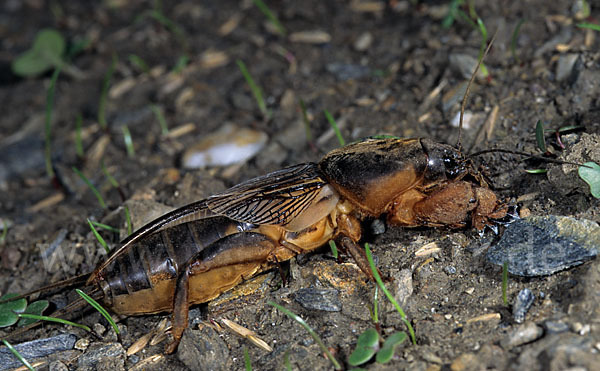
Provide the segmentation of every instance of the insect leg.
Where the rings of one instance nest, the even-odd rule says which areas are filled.
[[[173,353],[177,348],[188,322],[189,304],[210,300],[247,278],[271,265],[271,256],[276,247],[275,243],[263,234],[245,232],[227,236],[208,246],[194,256],[180,269],[175,290],[172,319],[172,330],[173,340],[165,349],[166,353]]]
[[[366,255],[365,250],[360,247],[357,243],[350,238],[346,236],[342,236],[337,239],[340,245],[345,252],[352,256],[352,257],[361,270],[366,274],[368,278],[374,281],[374,277],[369,265]]]

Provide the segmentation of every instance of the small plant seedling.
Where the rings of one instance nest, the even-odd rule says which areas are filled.
[[[91,182],[80,170],[75,167],[72,167],[72,169],[86,184],[90,189],[96,197],[101,207],[105,209],[107,208],[107,206],[102,196],[95,186],[91,183]]]
[[[369,328],[362,333],[358,338],[356,347],[348,359],[348,363],[352,366],[358,366],[367,362],[376,354],[376,362],[382,364],[389,362],[393,357],[396,347],[402,343],[407,339],[407,335],[404,331],[394,333],[387,338],[382,346],[380,346],[380,338],[378,332],[373,328]]]
[[[335,120],[328,110],[324,110],[324,114],[327,120],[334,131],[339,142],[342,147],[346,144],[344,139]]]
[[[308,331],[311,336],[317,343],[321,349],[326,355],[333,365],[336,370],[341,370],[342,368],[339,363],[331,353],[313,329],[299,316],[289,310],[274,302],[268,301],[267,303],[272,306],[276,308],[298,323]]]
[[[594,198],[600,199],[600,167],[597,163],[591,162],[586,162],[584,165],[579,167],[578,172],[579,176],[590,186],[590,192]]]
[[[94,225],[88,218],[87,220],[89,225],[94,235],[98,241],[102,246],[105,250],[107,254],[111,251],[110,250],[107,244],[101,235],[99,234]]]
[[[24,77],[32,77],[48,71],[54,68],[59,70],[64,64],[63,56],[66,48],[66,43],[63,37],[57,30],[51,29],[44,29],[38,32],[31,48],[22,54],[14,60],[11,65],[12,70],[16,75]]]
[[[504,305],[508,307],[509,303],[508,302],[507,292],[508,284],[508,262],[504,262],[503,264],[502,279],[502,298]]]
[[[36,321],[35,319],[26,318],[21,316],[23,314],[40,316],[47,308],[49,304],[48,301],[44,300],[35,301],[28,305],[25,298],[21,298],[13,301],[10,301],[0,304],[0,328],[10,326],[18,322],[18,326],[21,327],[25,326]],[[14,294],[6,294],[0,298],[0,300],[6,300],[20,295]]]
[[[152,111],[155,115],[158,121],[161,128],[162,135],[168,135],[169,132],[166,120],[162,111],[161,108],[154,104],[153,103],[150,107]]]
[[[540,150],[545,154],[548,154],[544,133],[544,125],[541,120],[538,120],[536,124],[536,130],[535,132],[537,145]]]
[[[282,25],[278,19],[268,7],[262,0],[253,0],[254,3],[260,10],[269,20],[275,27],[281,36],[285,36],[286,35],[286,31],[283,25]]]
[[[128,125],[124,125],[121,127],[128,157],[133,158],[135,157],[135,151],[131,134],[129,128],[126,126]]]
[[[263,97],[262,89],[257,85],[249,72],[244,62],[238,59],[236,62],[243,76],[251,90],[251,91],[264,118],[268,119],[271,114],[267,108],[265,101]]]
[[[577,27],[581,28],[594,30],[596,31],[600,31],[600,26],[599,24],[589,23],[583,22],[585,23],[581,23],[577,24]]]
[[[329,243],[330,249],[331,247],[332,254],[335,259],[338,259],[338,252],[336,244],[334,240],[330,240]]]
[[[149,73],[150,69],[148,65],[142,58],[137,55],[133,54],[129,54],[128,57],[129,62],[138,69],[144,73]]]
[[[120,331],[119,331],[118,327],[106,309],[105,309],[95,300],[81,290],[79,289],[74,290],[87,302],[99,312],[100,312],[105,319],[110,323],[114,330],[117,335],[120,335]]]
[[[248,352],[247,348],[244,345],[243,350],[244,358],[244,362],[245,370],[248,371],[252,371],[252,367],[250,358]]]

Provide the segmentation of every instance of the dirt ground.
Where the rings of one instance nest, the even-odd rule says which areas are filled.
[[[252,1],[189,1],[167,2],[110,0],[101,2],[74,1],[10,0],[0,4],[0,154],[0,218],[10,226],[0,251],[0,293],[23,292],[93,269],[103,255],[85,219],[101,221],[121,229],[121,237],[102,232],[112,244],[127,234],[123,206],[128,205],[136,227],[166,211],[208,196],[247,179],[299,163],[316,161],[339,144],[322,111],[330,111],[347,142],[377,134],[429,138],[454,145],[458,132],[454,120],[483,37],[479,30],[460,17],[448,28],[441,26],[451,1],[266,1],[289,34],[280,36]],[[501,369],[558,370],[573,367],[590,370],[600,368],[600,265],[595,261],[545,277],[509,277],[508,296],[511,303],[522,288],[530,288],[536,298],[524,324],[542,331],[518,346],[506,343],[519,326],[501,300],[501,268],[486,262],[484,250],[497,238],[489,230],[482,238],[473,230],[387,228],[383,234],[365,233],[384,274],[416,330],[417,345],[403,344],[389,364],[368,363],[365,369],[460,370]],[[243,348],[248,350],[254,370],[283,369],[288,358],[292,369],[333,369],[307,331],[266,303],[272,299],[303,317],[345,366],[360,333],[373,325],[369,311],[372,306],[374,287],[348,257],[339,265],[327,249],[294,259],[288,265],[290,280],[283,286],[277,271],[262,276],[244,291],[194,309],[179,353],[163,356],[164,341],[128,357],[123,352],[167,316],[163,314],[120,318],[122,345],[117,344],[110,326],[96,313],[78,314],[74,320],[94,326],[100,337],[62,326],[46,325],[25,335],[22,340],[45,338],[66,332],[78,336],[78,347],[46,357],[39,369],[150,369],[243,369]],[[559,156],[586,135],[600,136],[600,34],[574,26],[581,20],[579,1],[475,1],[473,4],[490,35],[499,32],[485,63],[490,75],[477,77],[468,104],[463,139],[465,151],[470,153],[494,147],[536,153],[535,124],[541,119],[549,130],[576,124],[581,128],[560,138],[567,148],[561,150],[553,134],[547,134],[550,151]],[[520,207],[521,214],[571,216],[600,222],[599,202],[575,175],[526,174],[525,169],[563,167],[497,152],[477,157],[501,197]],[[62,72],[57,81],[51,133],[55,182],[46,176],[44,164],[44,119],[51,72],[26,80],[12,74],[9,63],[31,45],[38,30],[57,28],[71,45],[87,38],[89,45],[68,62],[77,73]],[[227,123],[260,131],[269,135],[265,148],[244,164],[195,170],[182,168],[183,152]],[[304,308],[297,298],[304,288],[335,289],[336,312]],[[224,317],[252,330],[275,350],[266,352],[228,329],[214,330]],[[271,117],[261,114],[235,60],[242,60],[263,92]],[[380,317],[383,336],[406,328],[392,306],[380,299]],[[103,79],[116,56],[106,107],[107,131],[98,124]],[[84,172],[104,197],[108,206],[102,209],[91,191],[72,170],[73,165]],[[82,116],[83,159],[76,154],[76,116]],[[307,138],[298,101],[306,102],[312,138]],[[59,308],[77,296],[71,291],[50,297]],[[130,129],[136,155],[128,157],[122,128]],[[163,112],[170,133],[164,136],[152,106]],[[101,162],[120,185],[120,191],[112,186],[102,171]],[[590,23],[598,20],[600,3],[591,2]],[[64,256],[40,253],[58,244]],[[190,59],[178,73],[173,70],[183,55]],[[365,222],[366,232],[374,228],[372,222]]]

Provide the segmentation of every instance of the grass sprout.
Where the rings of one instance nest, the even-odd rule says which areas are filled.
[[[149,73],[150,69],[146,62],[140,57],[134,54],[129,54],[128,57],[129,62],[144,73]]]
[[[343,138],[335,120],[331,114],[326,110],[324,110],[324,114],[330,125],[334,131],[339,142],[342,147],[346,144],[344,139]]]
[[[166,120],[162,111],[157,105],[153,104],[150,107],[152,111],[155,115],[158,121],[161,128],[162,134],[163,135],[167,135],[169,132]]]
[[[76,292],[87,302],[105,317],[106,320],[110,323],[117,335],[121,335],[117,325],[109,314],[99,303],[84,292],[80,289],[76,289]]]
[[[72,169],[86,184],[90,189],[96,197],[101,207],[105,209],[107,208],[107,206],[102,196],[95,186],[91,183],[91,182],[80,170],[73,166]]]
[[[132,232],[132,224],[130,212],[128,206],[124,205],[124,210],[126,219],[127,227],[127,233],[129,236]]]
[[[520,59],[516,53],[516,49],[517,41],[521,26],[525,23],[525,19],[521,19],[517,24],[514,29],[511,37],[511,51],[513,58],[517,61],[515,62],[520,63]]]
[[[11,345],[8,341],[3,339],[2,341],[4,344],[26,368],[32,371],[36,371],[35,370],[31,364]]]
[[[244,361],[245,370],[248,371],[252,371],[252,367],[250,358],[248,352],[247,348],[244,345],[243,349]]]
[[[60,67],[56,67],[52,75],[50,84],[48,88],[46,100],[45,119],[45,161],[46,171],[49,178],[54,178],[55,175],[52,163],[51,154],[51,135],[52,117],[54,102],[56,83],[61,70]]]
[[[400,315],[403,321],[407,327],[413,344],[416,344],[416,340],[414,331],[411,324],[403,310],[397,302],[393,296],[387,289],[384,284],[375,265],[371,251],[368,242],[365,245],[365,250],[368,261],[374,277],[379,287],[384,293],[388,299],[394,306]]]
[[[88,219],[87,220],[89,225],[94,235],[98,241],[102,246],[105,250],[107,254],[111,251],[110,250],[106,242],[100,234],[99,234],[94,225],[93,222]]]
[[[183,55],[179,57],[175,65],[172,70],[173,73],[180,73],[187,65],[189,61],[189,57],[187,55]]]
[[[39,320],[64,324],[65,325],[77,327],[89,332],[91,332],[91,330],[88,326],[69,321],[64,319],[48,316],[39,315],[24,313],[20,313],[17,317],[24,318],[39,321]]]
[[[119,229],[113,227],[99,222],[93,221],[89,221],[96,227],[101,228],[114,233],[118,233],[120,232]]]
[[[307,141],[311,142],[312,140],[312,134],[310,125],[310,121],[308,117],[307,111],[305,103],[301,98],[299,102],[299,103],[301,110],[303,118],[303,119]]]
[[[135,157],[135,151],[130,131],[126,124],[121,127],[128,157],[133,158]]]
[[[299,316],[287,309],[276,303],[272,301],[268,301],[268,304],[276,308],[285,314],[290,318],[298,323],[307,330],[307,331],[319,346],[326,355],[333,365],[336,370],[341,370],[342,368],[340,364],[331,353],[327,348],[320,338],[312,328]]]
[[[110,84],[118,59],[116,54],[113,54],[111,63],[105,75],[103,80],[102,87],[98,109],[98,115],[97,119],[100,126],[103,130],[107,130],[106,113],[106,107],[108,95]]]
[[[502,297],[504,305],[507,306],[509,305],[507,296],[508,280],[508,262],[504,262],[503,264],[502,279]]]
[[[286,30],[279,20],[262,0],[253,0],[253,2],[259,9],[275,27],[280,35],[284,37],[287,33]]]
[[[84,151],[82,142],[81,129],[83,119],[81,114],[78,114],[76,118],[76,124],[75,143],[76,153],[79,158],[84,158]]]
[[[596,31],[600,31],[600,26],[599,24],[583,22],[584,23],[579,23],[578,22],[577,27],[585,29],[590,29]]]
[[[253,95],[256,101],[260,111],[265,118],[268,118],[270,115],[266,106],[266,105],[261,88],[257,85],[252,77],[249,72],[245,64],[242,60],[238,59],[236,62],[246,82],[250,88]]]
[[[338,258],[338,252],[336,244],[334,240],[330,240],[329,243],[329,245],[331,249],[333,257],[336,259]]]

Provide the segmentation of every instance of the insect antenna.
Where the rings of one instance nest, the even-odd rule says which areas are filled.
[[[86,282],[90,275],[89,273],[86,273],[63,280],[55,283],[51,284],[45,286],[11,298],[7,299],[0,300],[0,304],[17,300],[28,297],[36,293],[48,291],[59,288],[64,288],[78,285],[82,285]]]
[[[541,160],[541,161],[554,163],[561,164],[566,164],[579,166],[590,167],[586,165],[579,163],[561,160],[555,159],[549,157],[541,156],[530,153],[500,148],[495,148],[491,149],[488,149],[480,151],[474,153],[469,155],[469,157],[473,157],[488,153],[493,153],[497,152],[510,154],[527,157],[533,159]]]
[[[468,83],[462,100],[459,121],[459,126],[458,137],[456,147],[460,153],[462,151],[462,144],[461,142],[464,113],[466,105],[467,100],[474,80],[483,61],[489,52],[495,40],[498,31],[497,29],[481,57],[478,62],[474,70]]]

